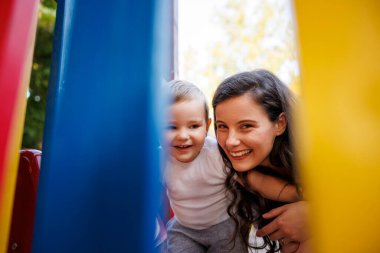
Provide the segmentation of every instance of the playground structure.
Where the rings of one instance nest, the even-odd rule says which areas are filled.
[[[154,237],[159,200],[159,158],[157,152],[160,119],[159,104],[159,82],[170,73],[171,2],[150,0],[136,1],[115,0],[110,2],[94,1],[89,4],[82,1],[58,1],[53,60],[50,79],[46,122],[32,248],[34,253],[69,252],[155,252]],[[299,124],[301,147],[301,173],[305,182],[306,198],[310,199],[311,230],[313,238],[313,252],[379,252],[377,229],[380,224],[380,204],[378,200],[380,189],[378,182],[380,155],[377,147],[380,139],[380,88],[380,17],[378,0],[351,1],[333,0],[327,4],[320,1],[300,0],[295,2],[297,17],[304,106],[300,113],[304,119]],[[0,15],[4,20],[0,26],[0,253],[7,252],[15,195],[22,130],[37,18],[38,1],[5,0],[0,2]]]

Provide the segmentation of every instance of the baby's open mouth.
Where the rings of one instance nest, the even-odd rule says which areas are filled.
[[[191,145],[179,145],[175,146],[175,148],[184,149],[191,147]]]

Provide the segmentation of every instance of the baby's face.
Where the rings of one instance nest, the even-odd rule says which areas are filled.
[[[186,163],[193,161],[200,152],[204,144],[210,122],[211,121],[206,122],[205,110],[203,100],[196,100],[183,101],[177,102],[170,106],[170,112],[171,118],[167,124],[165,135],[169,154],[178,161]]]

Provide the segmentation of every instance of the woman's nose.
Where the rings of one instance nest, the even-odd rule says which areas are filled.
[[[236,146],[240,144],[240,140],[237,135],[234,131],[230,131],[228,134],[226,141],[226,146],[228,147],[232,147]]]

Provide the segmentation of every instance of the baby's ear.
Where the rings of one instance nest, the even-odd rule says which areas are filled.
[[[207,133],[211,124],[211,118],[208,118],[207,122],[206,123],[206,131]]]
[[[277,133],[276,132],[277,136],[278,136],[284,133],[285,130],[287,125],[287,121],[286,116],[284,112],[282,112],[278,117],[278,119],[276,123],[277,131],[276,129]]]

